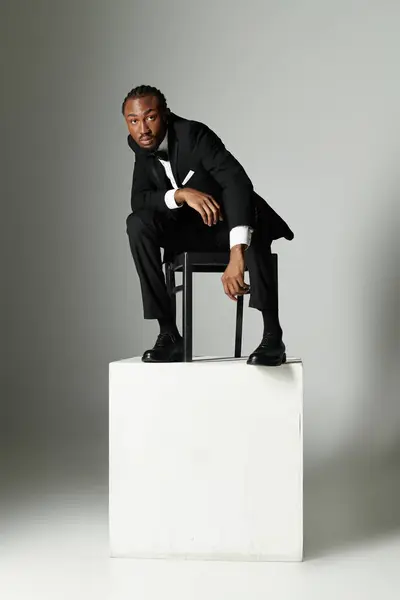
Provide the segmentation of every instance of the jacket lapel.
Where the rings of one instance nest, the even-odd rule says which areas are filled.
[[[162,166],[157,159],[153,156],[149,156],[147,159],[149,164],[150,170],[150,172],[157,186],[160,188],[164,187],[165,184],[164,179],[161,175],[162,175],[159,170],[159,167],[163,168]]]

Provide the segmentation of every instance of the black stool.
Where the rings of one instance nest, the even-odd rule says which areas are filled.
[[[169,256],[165,262],[166,268],[166,280],[167,290],[171,298],[174,319],[176,316],[176,294],[181,291],[183,292],[182,316],[183,318],[184,362],[192,362],[193,337],[193,323],[192,319],[193,311],[193,302],[192,298],[193,284],[193,279],[192,275],[194,272],[213,273],[223,273],[228,265],[230,258],[229,252],[214,252],[210,253],[206,252],[202,253],[198,252],[184,252],[173,256]],[[243,296],[238,296],[236,316],[236,324],[234,356],[237,358],[241,357],[242,341],[243,315]],[[277,275],[277,254],[271,254],[273,265],[276,287],[278,282]],[[175,283],[175,272],[183,272],[183,284],[178,286]]]

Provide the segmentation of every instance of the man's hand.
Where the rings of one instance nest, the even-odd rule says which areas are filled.
[[[209,226],[216,225],[218,222],[223,220],[221,213],[220,206],[212,196],[191,188],[183,188],[176,190],[174,197],[177,204],[181,204],[185,203],[200,214],[205,224]]]
[[[230,299],[236,302],[237,300],[236,296],[248,293],[249,289],[249,285],[245,283],[244,278],[245,265],[244,256],[244,252],[245,244],[240,244],[232,247],[230,255],[230,261],[224,273],[221,278],[225,293]]]

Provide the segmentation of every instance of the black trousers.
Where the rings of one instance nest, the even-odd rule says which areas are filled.
[[[170,297],[168,295],[162,265],[161,248],[172,250],[176,252],[187,251],[229,251],[229,228],[224,221],[210,227],[204,224],[200,215],[185,204],[183,207],[163,212],[154,211],[150,209],[142,209],[130,214],[126,221],[130,247],[140,281],[145,319],[157,319],[170,318],[172,314]],[[249,306],[261,310],[278,310],[278,301],[271,252],[271,245],[263,226],[262,218],[258,218],[253,234],[251,244],[245,252],[245,260],[248,268],[251,288]]]

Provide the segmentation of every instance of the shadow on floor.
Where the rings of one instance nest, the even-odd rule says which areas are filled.
[[[348,455],[305,473],[304,480],[304,559],[309,559],[324,556],[379,537],[393,534],[400,529],[400,449],[378,460],[349,460]]]

